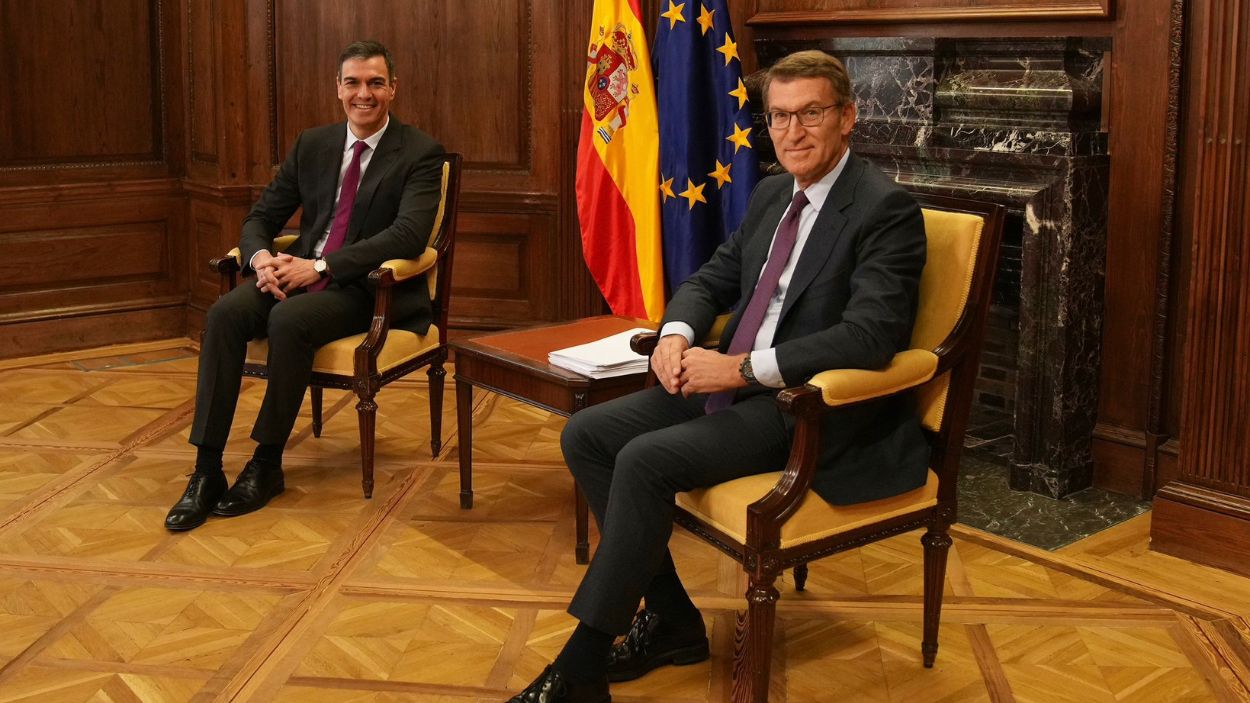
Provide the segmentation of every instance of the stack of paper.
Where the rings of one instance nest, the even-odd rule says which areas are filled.
[[[589,343],[550,352],[548,358],[550,364],[596,379],[608,378],[646,371],[649,363],[648,358],[633,352],[629,346],[630,339],[637,333],[653,331],[646,328],[635,328]]]

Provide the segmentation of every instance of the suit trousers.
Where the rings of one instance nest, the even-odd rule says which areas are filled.
[[[268,336],[267,386],[251,435],[260,444],[285,444],[293,427],[311,377],[314,356],[319,347],[336,339],[367,331],[373,308],[373,297],[363,286],[338,287],[334,285],[315,293],[298,292],[280,303],[271,294],[259,291],[250,279],[217,300],[208,311],[200,352],[195,411],[189,442],[198,446],[225,448],[238,400],[248,341]]]
[[[582,622],[605,633],[622,634],[627,630],[643,595],[656,574],[675,570],[668,550],[676,493],[717,484],[747,475],[782,470],[788,458],[795,420],[779,411],[772,394],[754,395],[710,416],[703,413],[707,395],[670,395],[660,385],[586,409],[571,416],[561,437],[563,454],[597,521],[601,536],[598,548],[567,610]]]

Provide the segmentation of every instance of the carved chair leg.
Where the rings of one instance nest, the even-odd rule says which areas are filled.
[[[429,403],[432,457],[437,458],[442,447],[441,436],[443,400],[446,371],[443,367],[446,356],[440,356],[433,361],[427,372],[429,383]]]
[[[796,590],[801,592],[805,590],[806,581],[808,576],[808,564],[805,562],[795,566],[793,570],[793,574]]]
[[[364,498],[371,499],[374,485],[373,469],[374,457],[375,424],[377,405],[371,394],[360,398],[356,406],[358,414],[362,465],[362,485]]]
[[[738,613],[735,637],[735,656],[731,700],[735,703],[766,703],[768,699],[771,659],[771,648],[775,623],[775,604],[779,594],[774,585],[776,578],[776,573],[765,573],[761,579],[752,574],[746,595],[747,601],[747,613]]]
[[[948,527],[943,524],[932,525],[922,538],[924,570],[923,603],[923,630],[922,651],[924,667],[931,668],[934,664],[938,648],[938,635],[947,559],[952,540],[947,531]]]
[[[314,436],[319,438],[321,435],[323,414],[322,416],[323,400],[323,388],[313,385],[310,389],[312,416],[312,429]]]

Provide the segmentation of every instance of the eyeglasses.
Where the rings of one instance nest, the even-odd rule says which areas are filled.
[[[783,130],[788,127],[792,116],[797,117],[800,125],[810,127],[820,125],[823,121],[826,110],[840,108],[842,103],[835,103],[828,106],[817,106],[807,107],[796,111],[770,110],[766,112],[766,120],[769,128]]]

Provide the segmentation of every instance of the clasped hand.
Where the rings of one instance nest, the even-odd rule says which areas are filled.
[[[698,347],[690,348],[685,336],[676,334],[662,337],[658,342],[651,356],[651,366],[662,386],[672,395],[680,391],[686,397],[696,393],[710,393],[742,387],[746,384],[739,371],[739,367],[746,354],[726,355],[713,350]]]
[[[313,269],[313,260],[292,256],[282,252],[275,256],[263,251],[256,255],[253,263],[257,276],[256,286],[263,291],[271,294],[280,301],[285,300],[288,294],[296,289],[308,286],[320,279],[320,274]]]

